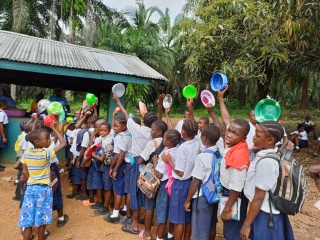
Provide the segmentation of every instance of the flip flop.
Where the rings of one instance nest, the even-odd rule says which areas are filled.
[[[152,240],[152,239],[151,235],[150,237],[146,237],[145,234],[145,230],[142,230],[139,234],[138,236],[143,239],[146,240]]]
[[[131,227],[131,225],[125,225],[127,226],[123,226],[122,225],[121,230],[128,233],[135,234],[135,235],[139,233],[139,230],[137,229],[138,230],[130,229],[129,226]]]

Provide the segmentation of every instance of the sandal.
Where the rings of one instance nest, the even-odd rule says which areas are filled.
[[[47,229],[45,232],[44,239],[48,239],[47,238],[50,234],[50,233]]]
[[[136,229],[131,229],[131,225],[125,225],[127,226],[122,226],[121,229],[122,231],[133,234],[138,234],[139,232],[139,230],[138,229],[134,230]]]
[[[144,240],[152,240],[152,237],[151,236],[147,237],[145,235],[145,230],[143,230],[139,233],[139,237],[143,239]]]

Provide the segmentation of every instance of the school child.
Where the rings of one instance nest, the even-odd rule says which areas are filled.
[[[298,152],[300,149],[301,148],[307,148],[308,146],[308,138],[307,133],[304,128],[304,125],[302,124],[298,124],[297,129],[297,130],[291,133],[290,134],[289,140],[295,144],[295,147],[294,152]]]
[[[261,150],[256,154],[256,158],[251,163],[247,175],[244,191],[245,194],[250,201],[250,207],[240,232],[240,236],[242,240],[246,240],[250,239],[255,240],[265,239],[276,240],[293,240],[294,238],[293,233],[288,216],[280,212],[274,207],[273,203],[269,201],[269,190],[274,191],[276,188],[279,172],[279,163],[275,160],[271,158],[265,158],[259,162],[259,159],[267,154],[277,153],[277,149],[275,145],[283,136],[284,132],[282,126],[276,121],[260,122],[256,128],[256,133],[253,139],[254,146]],[[269,227],[268,223],[270,216],[270,212],[272,212],[273,227]]]
[[[211,239],[215,239],[217,218],[218,203],[214,204],[209,204],[206,198],[202,194],[200,187],[200,185],[206,183],[211,174],[215,170],[212,167],[213,154],[211,153],[203,152],[196,156],[195,165],[193,169],[192,174],[193,179],[191,183],[186,201],[184,205],[184,209],[189,212],[192,211],[192,218],[191,239],[194,240]],[[201,140],[203,145],[205,145],[205,150],[210,150],[214,152],[218,150],[216,143],[220,137],[220,129],[216,126],[210,124],[205,126],[202,131],[201,136]],[[192,201],[192,208],[191,205],[191,199]]]
[[[157,232],[157,240],[161,240],[164,239],[165,231],[166,227],[166,223],[168,219],[169,209],[169,203],[170,199],[165,189],[165,187],[168,181],[168,174],[166,164],[162,159],[162,154],[167,155],[166,154],[170,153],[173,162],[176,162],[176,157],[177,147],[180,142],[181,138],[181,134],[176,130],[167,130],[164,135],[163,143],[165,147],[159,155],[159,159],[156,154],[153,158],[153,163],[156,167],[156,175],[160,180],[160,185],[157,193],[156,200],[156,222],[158,223]],[[170,227],[167,238],[168,239],[173,239],[173,231],[170,232]]]
[[[73,131],[75,128],[75,124],[74,122],[67,124],[67,129],[65,133],[66,143],[67,141],[66,154],[67,162],[66,167],[70,167],[68,166],[71,165],[72,157],[72,152],[70,151],[73,141],[74,138]]]
[[[21,161],[23,165],[23,176],[21,179],[21,183],[27,182],[27,186],[25,192],[18,225],[25,228],[23,235],[24,239],[30,239],[32,231],[32,226],[38,227],[38,239],[44,239],[46,225],[52,223],[52,188],[50,185],[50,159],[54,158],[55,154],[62,150],[65,147],[66,143],[62,135],[57,130],[56,124],[51,123],[51,128],[57,135],[60,141],[60,144],[52,150],[48,150],[50,143],[50,135],[45,129],[36,129],[29,133],[29,140],[34,146],[34,148],[26,150],[23,155]]]
[[[160,120],[157,120],[152,123],[151,128],[151,136],[154,140],[149,141],[146,146],[144,150],[142,152],[138,161],[138,164],[143,164],[149,160],[153,165],[153,161],[151,161],[152,154],[154,154],[156,150],[160,153],[161,151],[157,150],[162,147],[163,150],[164,146],[162,145],[161,145],[163,138],[164,133],[167,131],[167,125],[164,121]],[[145,196],[145,208],[146,210],[144,224],[145,222],[145,230],[141,232],[139,236],[141,236],[145,239],[151,239],[151,228],[154,211],[156,203],[156,198],[152,198],[150,199]]]
[[[248,200],[244,195],[243,191],[247,170],[250,164],[250,152],[246,141],[246,137],[250,129],[249,123],[243,119],[236,119],[232,121],[226,107],[223,99],[224,95],[228,88],[228,86],[222,91],[218,91],[218,97],[222,119],[226,127],[227,127],[225,135],[225,142],[226,146],[223,154],[223,158],[221,162],[220,175],[220,179],[224,189],[224,195],[229,197],[221,214],[221,218],[224,223],[223,230],[224,239],[233,240],[240,239],[240,231],[247,212]],[[231,219],[231,210],[233,205],[238,203],[241,202],[240,207],[240,221]],[[237,201],[239,197],[242,201]]]
[[[7,130],[7,125],[9,122],[7,115],[4,110],[9,106],[5,100],[0,100],[0,148],[6,148],[7,146],[8,141],[7,137],[7,133],[8,129]]]
[[[309,165],[308,171],[310,174],[310,176],[313,180],[314,178],[315,184],[316,186],[319,191],[320,191],[320,165],[311,165],[310,167]]]
[[[113,121],[113,129],[116,135],[114,139],[114,148],[113,152],[114,156],[112,163],[110,167],[110,176],[112,179],[115,194],[114,199],[114,208],[112,214],[107,214],[104,219],[111,223],[119,223],[120,221],[119,213],[126,215],[128,216],[122,221],[126,221],[126,219],[131,219],[130,206],[130,202],[128,202],[128,195],[126,196],[125,207],[124,212],[120,210],[120,206],[123,196],[129,192],[128,186],[130,181],[131,165],[130,159],[128,157],[126,152],[128,151],[131,146],[131,136],[127,130],[126,124],[127,122],[125,118],[119,117]],[[130,179],[126,179],[127,176]],[[116,114],[114,111],[114,116]],[[126,191],[125,186],[127,189]]]
[[[175,129],[181,133],[182,131],[182,126],[184,122],[184,121],[189,119],[194,120],[194,116],[192,108],[193,104],[193,100],[192,98],[188,98],[186,103],[187,105],[188,110],[184,111],[184,118],[177,123]]]
[[[191,174],[194,167],[196,157],[200,149],[200,145],[199,141],[195,139],[195,137],[198,131],[198,125],[196,121],[192,120],[185,120],[182,127],[181,135],[185,142],[178,147],[177,154],[177,158],[175,163],[174,163],[170,154],[162,155],[162,160],[167,163],[172,167],[172,174],[174,181],[172,185],[170,202],[169,215],[169,221],[174,223],[174,239],[181,240],[184,235],[184,239],[189,239],[191,234],[191,212],[186,212],[184,209],[184,204],[187,198],[188,192],[192,178],[191,179]]]
[[[134,234],[138,234],[138,223],[139,209],[144,206],[144,195],[138,188],[136,183],[139,176],[139,168],[138,161],[143,150],[148,142],[148,141],[152,140],[150,128],[153,122],[157,120],[157,114],[150,112],[148,112],[144,115],[143,120],[145,126],[141,126],[133,121],[128,114],[122,105],[118,97],[114,94],[113,99],[117,104],[127,121],[127,127],[132,136],[132,145],[131,149],[129,153],[134,159],[130,187],[130,207],[133,211],[132,218],[132,222],[130,225],[126,225],[122,227],[122,231]]]

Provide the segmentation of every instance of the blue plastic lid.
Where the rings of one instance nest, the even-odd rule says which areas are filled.
[[[213,74],[210,80],[210,85],[213,91],[221,91],[228,85],[228,81],[227,76],[221,73],[217,72]]]

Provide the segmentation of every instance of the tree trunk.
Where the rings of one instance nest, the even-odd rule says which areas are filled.
[[[267,77],[265,82],[258,82],[258,97],[257,101],[259,101],[267,97],[267,96],[269,92],[269,87],[271,83],[271,80],[273,76],[273,69],[268,66],[266,66],[265,73]]]
[[[308,99],[308,83],[309,85],[308,77],[305,76],[303,79],[303,84],[301,97],[300,106],[300,110],[305,110],[307,109]]]

